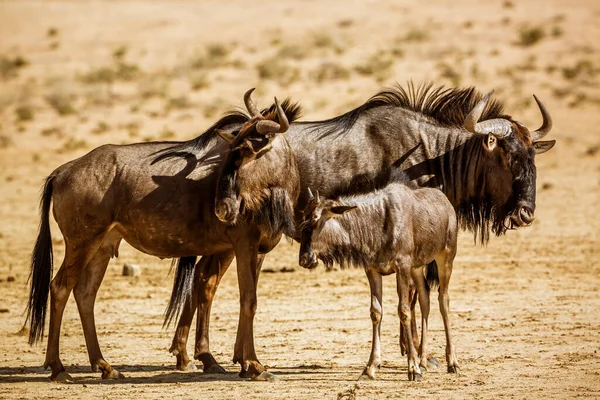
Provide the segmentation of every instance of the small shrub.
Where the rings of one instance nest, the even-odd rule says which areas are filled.
[[[328,34],[323,32],[319,32],[312,35],[312,42],[315,47],[320,48],[334,47],[334,41],[332,37]]]
[[[231,51],[225,44],[219,43],[211,43],[202,51],[199,52],[192,57],[189,64],[192,69],[207,69],[223,67],[227,65],[227,58]]]
[[[4,56],[0,56],[0,76],[4,79],[13,78],[17,76],[19,69],[23,68],[30,63],[22,56],[18,56],[11,58]]]
[[[192,105],[188,97],[184,96],[177,96],[179,97],[174,97],[169,99],[167,105],[166,104],[167,111],[171,109],[183,109],[190,108]]]
[[[110,127],[108,123],[104,121],[98,121],[96,125],[97,126],[93,128],[91,132],[94,134],[102,134],[110,130]]]
[[[593,63],[586,59],[582,59],[577,62],[573,67],[566,67],[562,68],[562,73],[564,78],[568,80],[572,80],[576,78],[581,77],[594,78],[599,70],[595,69]]]
[[[44,97],[46,101],[59,115],[64,116],[73,114],[77,113],[72,103],[71,96],[67,93],[62,92],[58,91],[53,92],[48,94]]]
[[[516,43],[521,46],[526,47],[532,46],[540,41],[545,37],[545,32],[542,26],[533,27],[529,26],[523,26],[519,31],[517,41]]]
[[[58,32],[58,28],[54,27],[49,27],[46,33],[47,37],[54,37],[58,36],[59,30]]]
[[[127,52],[127,47],[128,46],[122,45],[113,51],[112,55],[114,60],[118,63],[123,62],[124,59]]]
[[[551,33],[552,37],[557,38],[563,36],[564,32],[564,30],[563,28],[559,26],[555,26],[554,28],[553,26]]]
[[[141,74],[141,70],[137,65],[133,64],[129,64],[124,62],[121,62],[117,64],[115,71],[115,78],[119,80],[126,81],[132,81],[137,79]]]
[[[437,67],[440,73],[440,77],[448,79],[452,85],[456,87],[460,85],[461,80],[461,76],[459,72],[455,70],[452,66],[446,63],[438,63]]]
[[[22,122],[24,122],[33,120],[35,115],[34,110],[30,105],[20,105],[15,109],[15,113],[17,118],[17,121]]]
[[[350,75],[350,71],[342,66],[336,63],[330,62],[325,62],[312,71],[310,75],[315,81],[319,83],[330,80],[335,80],[348,79]]]
[[[297,44],[289,44],[282,47],[277,53],[279,57],[297,60],[302,60],[309,56],[310,52],[308,47]]]
[[[158,139],[164,140],[173,139],[175,136],[175,132],[171,130],[167,127],[165,126],[159,133],[158,137],[160,138]]]
[[[40,133],[41,133],[42,136],[47,137],[53,136],[59,138],[65,137],[64,136],[64,132],[61,128],[54,126],[55,127],[50,127],[42,129]]]
[[[274,80],[283,86],[287,86],[296,81],[300,78],[300,70],[297,68],[290,65],[278,58],[275,57],[264,60],[255,66],[261,79],[267,79]]]
[[[167,96],[168,89],[169,83],[165,77],[154,75],[142,80],[138,83],[138,89],[139,93],[142,98],[146,99],[154,97],[158,97],[163,98]]]
[[[191,88],[196,91],[201,89],[208,88],[210,85],[208,74],[204,72],[192,72],[189,77]]]
[[[88,143],[84,140],[83,139],[69,138],[63,145],[60,151],[63,152],[69,152],[87,148],[88,147]]]
[[[430,36],[428,32],[423,28],[412,27],[402,38],[402,40],[406,42],[423,42],[428,40]]]
[[[389,77],[392,68],[394,64],[394,60],[387,54],[382,52],[379,52],[372,55],[363,62],[363,63],[356,66],[355,69],[357,72],[363,75],[373,75],[379,81],[385,80]]]
[[[93,69],[81,76],[81,81],[88,84],[112,84],[116,78],[116,74],[115,70],[109,67],[99,67],[101,68]]]

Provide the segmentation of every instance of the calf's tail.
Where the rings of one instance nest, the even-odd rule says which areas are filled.
[[[439,286],[439,282],[438,267],[436,262],[435,260],[427,264],[426,271],[426,283],[429,291],[430,290],[434,289]]]

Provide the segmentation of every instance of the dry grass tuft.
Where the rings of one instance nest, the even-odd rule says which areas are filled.
[[[34,120],[35,114],[34,110],[32,106],[28,104],[23,104],[18,106],[17,106],[15,110],[16,117],[18,122],[25,122]]]
[[[546,35],[544,28],[541,26],[524,26],[519,29],[517,41],[516,44],[523,47],[527,47],[532,46],[536,44],[542,40]]]
[[[287,62],[276,57],[271,57],[262,61],[256,65],[256,68],[260,78],[263,79],[273,80],[284,86],[288,86],[300,79],[300,72],[299,68],[293,66],[288,63]]]
[[[11,58],[4,56],[0,56],[0,77],[3,79],[8,79],[13,78],[17,76],[19,70],[27,66],[29,63],[24,57],[18,56]]]
[[[362,75],[369,76],[374,76],[378,82],[384,81],[386,79],[391,75],[393,66],[396,63],[391,55],[382,51],[373,54],[364,61],[363,63],[356,66],[355,70]]]
[[[348,79],[350,76],[350,71],[346,68],[334,62],[324,62],[318,66],[315,70],[311,71],[310,75],[316,82],[321,83],[325,81],[338,80]]]

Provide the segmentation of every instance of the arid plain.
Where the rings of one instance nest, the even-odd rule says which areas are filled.
[[[564,398],[600,398],[600,24],[600,3],[591,0],[513,1],[261,1],[224,0],[220,1],[0,1],[0,398],[166,398],[355,399],[421,397],[431,399]],[[29,347],[21,329],[28,292],[29,260],[39,221],[38,201],[42,180],[55,168],[101,144],[194,138],[229,109],[242,106],[242,95],[249,87],[258,87],[254,98],[265,107],[275,94],[302,102],[305,120],[324,119],[348,111],[382,89],[411,79],[453,86],[475,86],[483,92],[495,89],[507,112],[534,130],[542,121],[531,94],[543,99],[556,122],[549,138],[558,140],[555,148],[537,158],[537,218],[533,225],[490,240],[488,247],[474,246],[471,233],[462,233],[450,291],[453,327],[461,370],[459,375],[445,373],[445,364],[426,373],[421,383],[407,382],[406,359],[399,354],[396,279],[384,278],[383,362],[377,381],[355,382],[368,358],[371,336],[368,285],[362,270],[306,271],[297,266],[298,245],[283,241],[266,260],[259,285],[259,304],[255,324],[255,339],[260,360],[281,379],[276,382],[253,382],[237,378],[238,366],[231,363],[239,308],[235,266],[225,275],[213,307],[211,336],[213,353],[229,373],[223,376],[176,372],[169,348],[174,328],[162,329],[162,318],[171,288],[170,261],[146,256],[123,243],[119,259],[112,260],[96,303],[96,320],[104,357],[128,377],[119,381],[104,381],[90,370],[75,302],[71,297],[63,319],[61,356],[75,383],[52,384],[42,366],[46,344]],[[433,355],[444,361],[444,334],[436,304],[430,316]],[[62,236],[52,220],[55,263],[60,265],[64,252]],[[120,276],[123,263],[140,264],[143,274],[135,278]]]

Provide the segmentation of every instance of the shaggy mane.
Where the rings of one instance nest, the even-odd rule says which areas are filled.
[[[466,116],[484,96],[473,87],[465,88],[447,88],[443,86],[437,86],[432,83],[424,83],[415,87],[414,82],[409,81],[405,87],[398,84],[394,87],[383,91],[373,96],[362,105],[344,114],[324,122],[325,130],[322,136],[333,134],[340,134],[350,129],[365,111],[379,107],[388,106],[399,107],[423,114],[431,118],[441,125],[446,126],[463,126]],[[483,112],[481,119],[504,118],[511,119],[510,115],[504,115],[504,105],[495,99],[491,99]]]

